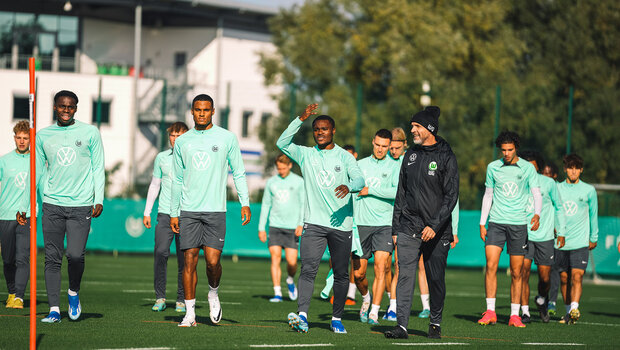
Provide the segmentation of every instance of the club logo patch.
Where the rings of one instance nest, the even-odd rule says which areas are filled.
[[[75,162],[76,158],[76,154],[73,148],[69,147],[61,147],[57,152],[57,163],[61,166],[69,166],[73,164]]]
[[[334,169],[335,172],[340,172],[341,170],[341,169],[340,165],[336,165]]]
[[[219,147],[216,145],[215,144],[212,148],[212,150],[214,153],[219,151]]]
[[[76,140],[75,144],[77,147],[81,147],[82,143],[81,140]]]
[[[192,164],[194,168],[195,169],[200,171],[205,170],[206,170],[210,162],[210,158],[208,154],[205,152],[196,152],[192,157]]]
[[[15,186],[21,189],[24,189],[26,186],[26,181],[27,173],[25,172],[20,172],[15,176],[14,181]]]
[[[330,172],[325,170],[322,170],[316,173],[316,180],[320,187],[325,188],[331,188],[335,183],[335,178],[334,174]]]
[[[511,198],[512,198],[516,197],[518,190],[518,186],[516,183],[512,182],[506,182],[508,183],[504,183],[502,187],[503,193],[506,197]]]
[[[437,163],[434,161],[432,161],[429,165],[429,170],[433,171],[437,170]]]
[[[563,203],[564,211],[565,209],[566,216],[574,216],[577,212],[578,206],[576,205],[578,204],[573,201],[567,201]]]

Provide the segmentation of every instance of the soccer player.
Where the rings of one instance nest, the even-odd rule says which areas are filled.
[[[326,115],[320,115],[313,120],[312,127],[316,147],[306,147],[294,144],[292,140],[304,121],[316,113],[317,104],[312,104],[307,106],[303,114],[292,122],[277,141],[277,146],[287,155],[300,166],[304,180],[306,195],[304,219],[304,230],[300,245],[300,254],[302,263],[299,281],[298,314],[292,313],[288,314],[289,325],[299,332],[308,332],[307,315],[314,287],[314,282],[321,258],[327,244],[330,252],[334,277],[334,292],[333,313],[330,328],[334,333],[347,333],[341,321],[344,308],[349,277],[348,263],[351,252],[352,237],[352,212],[351,193],[360,191],[364,186],[363,175],[352,155],[334,143],[333,138],[336,130],[334,120]]]
[[[197,280],[196,270],[200,249],[204,251],[209,288],[208,297],[211,321],[215,324],[220,322],[222,314],[218,293],[222,271],[220,260],[226,233],[226,185],[229,165],[231,169],[241,207],[242,226],[248,224],[251,218],[248,190],[242,158],[237,138],[233,133],[212,123],[212,117],[215,111],[213,99],[205,94],[199,94],[192,100],[191,111],[196,126],[176,139],[173,151],[173,159],[170,225],[173,231],[180,234],[180,248],[184,253],[183,283],[185,296],[186,314],[178,327],[196,327],[195,314],[195,299]]]
[[[378,314],[385,287],[385,275],[388,268],[393,248],[391,233],[391,228],[394,200],[398,183],[399,164],[387,156],[392,136],[391,131],[384,129],[379,129],[372,140],[373,150],[372,155],[359,161],[358,164],[364,175],[366,186],[353,198],[354,220],[357,226],[363,253],[361,257],[353,255],[354,274],[363,298],[360,314],[360,321],[374,325],[378,324]],[[368,260],[373,254],[375,276],[372,288],[372,307],[366,274]]]
[[[520,138],[516,133],[509,131],[501,132],[495,141],[496,146],[501,150],[502,158],[488,164],[485,184],[486,190],[483,198],[480,223],[480,235],[485,244],[486,265],[485,280],[486,302],[487,308],[478,323],[482,325],[494,324],[497,320],[495,309],[497,286],[497,270],[499,259],[505,243],[510,257],[511,287],[511,314],[508,326],[525,327],[519,315],[521,299],[523,261],[528,247],[527,208],[530,190],[533,196],[534,215],[530,221],[532,232],[538,229],[542,203],[542,199],[536,171],[533,165],[517,156],[517,151],[520,146]],[[488,232],[486,226],[487,218],[489,217]]]
[[[525,325],[530,322],[529,303],[530,290],[529,282],[532,260],[536,262],[539,277],[538,286],[538,294],[535,299],[541,320],[545,323],[549,323],[549,316],[547,308],[551,266],[554,264],[554,236],[555,218],[558,217],[561,229],[557,232],[559,237],[564,235],[564,219],[562,203],[555,181],[551,178],[537,173],[542,199],[541,219],[538,230],[532,231],[528,226],[528,248],[523,262],[522,294],[521,301],[522,321]],[[543,157],[537,152],[521,152],[520,157],[530,162],[538,172],[545,167]],[[533,200],[530,196],[530,205],[528,205],[528,220],[534,216]]]
[[[550,276],[550,284],[548,306],[548,313],[552,316],[556,315],[556,302],[560,285],[560,274],[558,270],[557,264],[554,263],[551,267]],[[544,175],[553,179],[557,186],[558,169],[556,165],[550,162],[546,162],[544,167],[543,174]],[[557,231],[559,228],[559,223],[558,216],[556,216],[555,221],[555,230]]]
[[[155,229],[154,262],[154,287],[156,299],[155,303],[152,307],[152,311],[163,311],[166,307],[167,260],[170,254],[170,246],[174,238],[175,242],[178,272],[177,283],[177,295],[175,312],[185,312],[183,284],[183,277],[184,256],[180,248],[179,235],[173,232],[170,225],[171,193],[172,180],[171,176],[173,156],[173,149],[161,151],[156,157],[155,160],[152,180],[148,190],[146,204],[144,212],[143,223],[146,228],[151,228],[151,212],[155,201],[159,194],[157,221]],[[167,129],[170,145],[174,147],[175,140],[181,135],[188,131],[187,125],[182,122],[176,122]]]
[[[16,214],[22,206],[23,198],[28,195],[26,189],[29,184],[29,155],[30,151],[29,126],[28,121],[20,121],[13,128],[16,149],[0,158],[0,242],[4,273],[8,291],[8,297],[6,301],[6,307],[19,309],[23,308],[25,290],[29,279],[30,251],[29,210],[27,211],[25,224],[20,226],[16,220]]]
[[[280,262],[281,264],[282,250],[284,248],[288,275],[286,281],[290,300],[297,300],[297,289],[294,282],[294,278],[297,268],[298,242],[303,230],[303,208],[305,196],[303,178],[291,172],[293,162],[285,155],[281,154],[276,158],[275,163],[278,174],[270,178],[267,182],[263,194],[258,235],[261,242],[267,242],[266,224],[269,220],[269,234],[268,245],[271,258],[271,275],[274,287],[274,296],[269,302],[282,302]]]
[[[566,219],[566,231],[564,236],[558,236],[558,247],[555,251],[556,257],[556,263],[560,272],[562,293],[566,307],[566,315],[559,321],[562,323],[573,324],[580,318],[579,303],[582,292],[582,284],[583,276],[587,267],[589,256],[589,251],[597,247],[598,235],[598,208],[596,191],[594,187],[579,179],[584,170],[584,163],[582,158],[576,154],[569,154],[564,157],[564,169],[567,175],[566,180],[558,185],[558,190],[563,201],[564,212]]]
[[[99,217],[103,210],[104,187],[105,183],[104,152],[100,134],[96,127],[73,119],[77,110],[78,98],[74,92],[63,90],[55,94],[53,110],[57,119],[57,123],[38,131],[36,142],[37,181],[43,188],[43,212],[42,225],[45,249],[45,277],[50,313],[40,321],[47,323],[56,323],[61,321],[59,296],[61,285],[61,269],[65,236],[69,278],[68,301],[68,312],[70,320],[78,320],[81,314],[81,306],[79,292],[85,266],[85,249],[91,226],[91,218]],[[21,211],[20,221],[25,221],[25,212]],[[46,175],[42,176],[44,170]]]
[[[439,107],[430,106],[412,116],[411,122],[414,145],[406,152],[400,170],[399,179],[394,208],[392,231],[394,242],[399,248],[399,273],[396,292],[397,302],[397,327],[384,333],[387,338],[408,338],[407,327],[411,310],[412,297],[415,286],[415,274],[420,255],[423,254],[430,294],[430,312],[428,338],[441,339],[441,323],[446,290],[445,281],[445,271],[450,244],[453,240],[451,221],[451,214],[458,200],[459,186],[459,176],[456,158],[449,145],[443,138],[437,136],[440,111]]]

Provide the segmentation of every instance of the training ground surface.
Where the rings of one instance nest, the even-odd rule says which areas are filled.
[[[177,328],[182,315],[173,311],[176,292],[176,258],[169,258],[167,310],[160,312],[150,311],[154,298],[152,278],[152,257],[96,255],[86,255],[86,269],[81,289],[82,317],[76,322],[68,320],[66,294],[67,284],[66,259],[63,263],[63,280],[61,296],[62,322],[57,324],[37,324],[39,349],[161,348],[193,349],[269,348],[287,347],[368,349],[401,348],[405,345],[436,345],[431,348],[451,348],[469,345],[475,347],[541,347],[545,349],[574,347],[616,348],[620,339],[620,287],[585,285],[580,309],[582,316],[577,325],[557,324],[557,318],[547,325],[540,322],[531,297],[533,323],[522,329],[507,326],[509,313],[508,285],[509,279],[503,272],[498,276],[499,290],[497,303],[498,321],[496,325],[480,326],[476,323],[485,306],[482,273],[478,270],[447,270],[447,295],[442,328],[443,337],[440,341],[427,339],[428,320],[419,319],[420,300],[416,289],[409,328],[409,340],[385,339],[382,332],[395,326],[394,322],[380,321],[381,325],[371,326],[359,322],[358,314],[361,297],[357,296],[358,306],[346,306],[343,322],[349,334],[334,334],[328,330],[332,306],[318,296],[328,269],[327,262],[321,265],[309,314],[310,330],[309,334],[299,334],[289,329],[286,314],[296,310],[296,302],[288,301],[284,282],[284,303],[274,304],[269,302],[272,291],[268,260],[241,260],[234,264],[229,257],[223,258],[223,276],[220,288],[223,316],[219,326],[210,323],[204,260],[199,263],[199,281],[197,291],[197,328]],[[0,311],[0,349],[25,349],[28,345],[28,308],[13,311],[2,307]],[[38,271],[38,319],[44,318],[48,310],[43,274],[43,257],[40,255]],[[2,286],[1,298],[6,300],[6,288]],[[385,296],[380,315],[382,317],[387,301]],[[532,291],[536,291],[534,277],[531,281]],[[564,310],[564,305],[559,301],[557,310]],[[372,278],[372,265],[368,274]]]

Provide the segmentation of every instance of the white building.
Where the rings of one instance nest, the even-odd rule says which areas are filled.
[[[150,182],[153,160],[161,145],[160,125],[163,117],[166,124],[184,120],[191,128],[193,124],[189,110],[190,101],[197,94],[206,93],[214,97],[216,109],[215,124],[228,128],[238,136],[245,162],[251,192],[263,186],[262,144],[257,135],[260,122],[278,113],[278,106],[271,96],[279,91],[264,88],[262,71],[259,65],[259,53],[274,51],[266,23],[282,3],[265,1],[265,6],[250,5],[251,1],[181,0],[122,1],[116,0],[51,0],[45,1],[23,0],[19,2],[1,2],[0,8],[0,104],[6,113],[0,114],[0,153],[4,154],[13,148],[12,127],[19,119],[28,117],[27,99],[28,85],[27,56],[38,56],[37,87],[37,130],[53,123],[52,98],[57,91],[64,89],[75,91],[80,100],[76,119],[97,125],[97,103],[101,95],[101,132],[105,149],[106,169],[119,168],[110,178],[109,195],[121,195],[132,185],[132,175],[139,186],[146,186]],[[142,74],[140,80],[133,77],[133,65],[138,55]],[[135,28],[139,28],[140,51],[135,51]],[[165,94],[166,110],[162,114],[162,101]]]

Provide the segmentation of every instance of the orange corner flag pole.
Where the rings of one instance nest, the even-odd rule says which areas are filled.
[[[36,349],[36,301],[37,261],[36,257],[37,253],[36,236],[37,221],[36,223],[37,205],[35,152],[36,136],[35,89],[35,58],[31,57],[29,60],[29,116],[30,128],[29,132],[30,142],[30,211],[31,215],[30,220],[30,339],[30,349]]]

